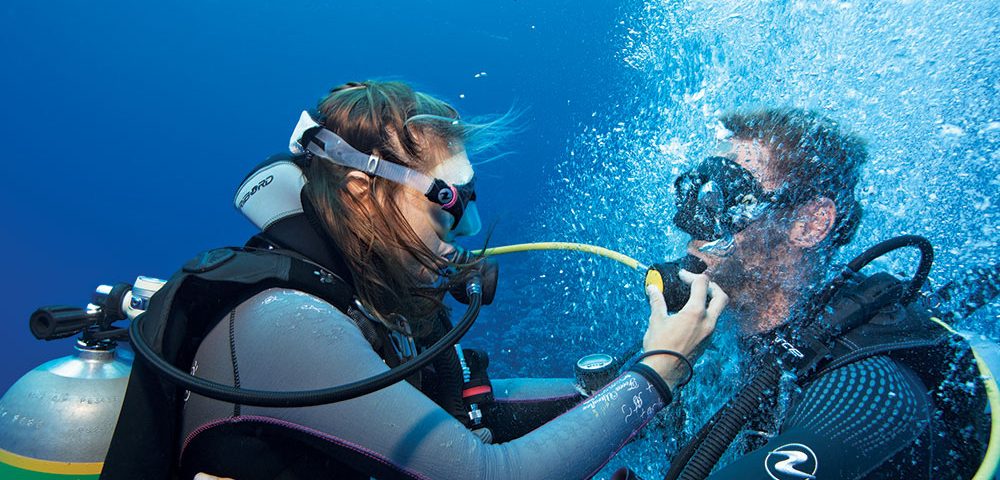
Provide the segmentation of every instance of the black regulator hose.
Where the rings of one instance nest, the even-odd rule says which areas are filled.
[[[909,286],[900,299],[900,304],[909,304],[919,296],[920,290],[927,280],[934,260],[934,253],[932,244],[924,237],[915,235],[903,235],[882,242],[868,249],[847,264],[847,268],[856,273],[876,259],[901,248],[912,246],[918,248],[921,255],[917,270],[910,282]]]
[[[703,480],[707,478],[718,461],[742,429],[744,425],[757,415],[765,399],[765,393],[777,391],[782,374],[782,368],[776,361],[763,366],[754,376],[699,432],[695,439],[680,452],[672,463],[664,480]],[[905,304],[914,300],[928,276],[933,260],[933,247],[925,237],[906,235],[884,241],[868,249],[848,263],[844,271],[816,294],[812,305],[807,307],[803,327],[806,338],[812,338],[824,343],[831,341],[834,336],[843,332],[831,331],[815,322],[816,317],[853,275],[876,259],[898,249],[912,246],[920,249],[921,257],[917,271],[904,292],[899,298],[899,302]]]
[[[469,302],[468,308],[457,326],[412,360],[380,374],[358,381],[339,386],[322,389],[297,391],[271,391],[242,389],[193,376],[175,366],[161,357],[152,349],[141,335],[143,314],[132,321],[129,330],[131,342],[136,352],[162,377],[182,388],[209,398],[235,404],[264,407],[294,408],[329,404],[356,398],[390,386],[403,380],[430,363],[440,354],[449,349],[469,330],[477,317],[481,306],[482,296],[481,280],[477,274],[466,285]]]
[[[761,369],[745,387],[721,409],[716,413],[699,433],[698,437],[684,448],[673,461],[665,479],[700,480],[707,478],[716,464],[749,419],[753,418],[770,393],[772,395],[780,380],[782,373],[778,365],[770,364]]]

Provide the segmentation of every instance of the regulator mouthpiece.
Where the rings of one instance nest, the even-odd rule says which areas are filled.
[[[457,301],[468,306],[471,293],[471,288],[478,288],[482,296],[481,301],[482,305],[487,305],[491,304],[495,296],[498,282],[499,266],[495,260],[489,259],[484,259],[475,267],[479,270],[469,282],[452,287],[449,291],[455,299]]]
[[[672,261],[653,265],[647,270],[646,285],[658,285],[662,290],[668,311],[677,312],[686,304],[690,295],[690,287],[679,278],[679,273],[682,269],[698,274],[702,273],[707,269],[707,265],[700,259],[690,255]]]

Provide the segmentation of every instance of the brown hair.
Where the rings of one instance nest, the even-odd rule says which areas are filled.
[[[306,196],[315,206],[321,223],[336,246],[340,249],[352,277],[359,300],[387,325],[392,326],[396,321],[388,321],[394,314],[406,317],[415,336],[425,336],[431,327],[429,320],[441,307],[440,298],[445,288],[432,288],[409,266],[414,258],[424,268],[437,275],[451,264],[426,246],[409,225],[396,202],[404,186],[378,177],[368,176],[368,191],[362,195],[353,194],[347,187],[351,169],[326,162],[312,162],[307,172]],[[460,121],[457,111],[448,104],[429,95],[415,91],[403,82],[350,82],[332,89],[320,102],[317,109],[321,123],[359,151],[426,173],[456,150],[464,148],[473,132],[484,129],[484,125],[471,125]]]
[[[837,208],[837,219],[830,237],[832,246],[846,245],[853,236],[860,221],[862,210],[853,193],[859,180],[861,167],[867,159],[867,146],[861,138],[842,130],[836,122],[811,111],[792,108],[778,108],[726,115],[720,120],[735,138],[759,141],[770,149],[774,157],[770,167],[787,182],[787,191],[792,195],[793,205],[799,205],[822,195],[833,200]]]

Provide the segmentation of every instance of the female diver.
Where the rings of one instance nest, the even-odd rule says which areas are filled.
[[[263,230],[249,245],[282,252],[314,265],[351,289],[349,309],[293,288],[269,288],[245,297],[197,341],[189,366],[193,375],[239,388],[278,391],[310,390],[367,379],[405,362],[453,328],[442,296],[482,266],[483,260],[453,246],[454,238],[477,233],[480,227],[474,188],[474,171],[464,147],[492,125],[466,125],[450,105],[397,82],[362,82],[335,87],[296,130],[292,144],[301,154],[270,162],[254,171],[274,174],[251,176],[255,186],[237,198],[236,205]],[[164,450],[181,478],[191,478],[199,472],[240,480],[323,478],[507,479],[585,478],[594,474],[672,398],[672,392],[692,374],[688,360],[696,356],[729,299],[708,277],[681,272],[682,279],[692,287],[688,304],[676,315],[668,315],[660,290],[647,288],[651,312],[642,347],[650,354],[586,399],[568,380],[496,380],[468,388],[469,377],[480,377],[487,363],[480,352],[449,348],[425,369],[393,385],[353,399],[318,406],[279,408],[232,404],[188,392],[177,400],[179,416],[173,444]],[[145,441],[127,434],[121,419],[102,478],[126,478],[120,466],[136,460],[115,451]],[[302,170],[298,209],[274,200],[278,182],[270,178],[293,166]],[[363,168],[345,166],[334,145],[369,161]],[[413,186],[426,179],[445,187],[437,199]],[[479,397],[483,404],[469,404],[470,395]]]

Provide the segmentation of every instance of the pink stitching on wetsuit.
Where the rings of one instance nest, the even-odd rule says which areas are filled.
[[[515,404],[522,403],[535,403],[564,400],[567,400],[582,396],[578,393],[573,393],[564,395],[538,398],[519,398],[515,399],[507,398],[495,398],[495,403],[511,403]]]
[[[245,422],[260,422],[284,427],[315,436],[368,457],[413,478],[421,480],[430,480],[429,478],[407,469],[372,450],[326,433],[321,431],[290,422],[269,417],[249,415],[216,420],[205,424],[195,429],[186,437],[181,450],[181,455],[192,440],[199,434],[212,428],[226,424]]]

